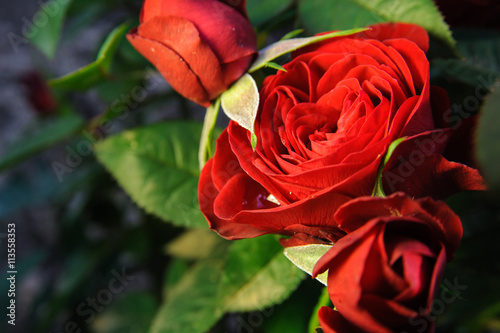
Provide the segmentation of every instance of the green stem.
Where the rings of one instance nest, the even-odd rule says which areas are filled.
[[[198,155],[199,161],[200,171],[207,161],[211,158],[213,154],[212,149],[214,130],[221,102],[219,98],[211,104],[207,109],[205,116],[201,137],[199,151]]]
[[[314,309],[311,317],[309,323],[308,332],[311,333],[316,333],[318,327],[319,329],[320,325],[318,317],[318,311],[319,311],[321,307],[325,306],[332,307],[332,303],[331,303],[327,287],[324,287],[317,304]]]

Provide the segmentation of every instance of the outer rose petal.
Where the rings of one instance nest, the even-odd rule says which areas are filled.
[[[204,198],[202,202],[200,199],[200,206],[203,213],[209,222],[209,225],[211,229],[215,230],[224,237],[229,238],[231,237],[228,235],[241,235],[241,238],[250,238],[265,234],[268,232],[248,225],[232,223],[231,221],[225,221],[214,214],[214,202],[213,198],[218,195],[218,191],[213,185],[211,175],[213,159],[207,162],[200,177],[198,189],[200,198]]]
[[[471,190],[486,190],[485,182],[477,169],[474,169],[462,164],[449,161],[440,155],[432,155],[424,158],[410,160],[398,166],[384,172],[383,176],[384,188],[390,192],[403,191],[415,197],[421,197],[425,195],[429,195],[436,199],[444,199],[449,196],[460,191]]]
[[[321,328],[324,333],[364,333],[366,332],[358,328],[351,324],[342,317],[339,312],[327,307],[321,307],[318,313],[319,320]]]
[[[143,6],[140,17],[140,26],[131,32],[128,37],[133,46],[157,67],[173,88],[187,98],[206,107],[244,73],[250,65],[257,52],[256,37],[253,28],[246,15],[245,7],[246,1],[239,2],[237,6],[231,6],[231,1],[224,2],[213,0],[145,0]]]
[[[237,60],[243,57],[255,55],[256,51],[256,38],[251,24],[244,14],[234,9],[242,8],[243,4],[237,7],[232,7],[227,5],[220,1],[212,0],[146,0],[144,4],[142,18],[144,22],[158,16],[175,16],[184,18],[193,23],[196,28],[200,31],[201,38],[207,43],[216,55],[221,63],[229,63]],[[253,58],[250,57],[247,68]]]
[[[200,104],[208,106],[210,101],[226,88],[222,79],[222,73],[219,61],[210,48],[200,37],[197,28],[189,21],[179,17],[167,16],[165,17],[156,17],[147,21],[139,26],[136,32],[127,36],[134,47],[158,68],[160,72],[176,91],[182,95]]]
[[[429,47],[429,38],[427,33],[425,29],[419,26],[413,24],[401,23],[380,23],[382,24],[373,25],[369,31],[362,32],[357,35],[363,38],[369,38],[376,39],[381,41],[385,41],[385,40],[402,38],[410,40],[416,44],[425,52],[427,52]]]

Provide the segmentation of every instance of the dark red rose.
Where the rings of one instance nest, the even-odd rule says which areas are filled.
[[[337,311],[326,307],[322,308],[319,313],[320,323],[325,333],[332,332],[388,332],[433,332],[432,303],[440,286],[446,262],[450,260],[457,249],[462,235],[462,228],[460,220],[444,202],[438,202],[428,198],[414,200],[402,193],[398,192],[386,198],[372,197],[364,197],[352,200],[339,209],[335,217],[341,228],[348,234],[342,238],[319,260],[314,269],[313,276],[328,270],[327,284],[329,295]]]
[[[242,75],[248,68],[257,52],[256,43],[256,36],[252,26],[248,19],[245,8],[246,0],[236,1],[198,0],[145,0],[140,17],[140,25],[127,36],[132,45],[145,57],[154,64],[173,88],[185,97],[199,104],[206,106],[224,91]]]
[[[286,70],[266,78],[260,93],[261,101],[255,125],[257,140],[256,150],[252,149],[249,132],[232,121],[218,141],[215,155],[202,170],[199,186],[200,205],[212,228],[224,237],[231,239],[252,237],[267,233],[293,235],[298,233],[333,241],[343,234],[332,217],[339,207],[352,198],[371,195],[375,184],[378,168],[390,144],[398,138],[407,137],[406,141],[400,145],[387,167],[389,181],[386,190],[390,193],[400,190],[413,194],[410,184],[428,179],[438,180],[448,188],[436,188],[428,181],[424,183],[427,188],[418,187],[414,193],[425,197],[429,191],[438,196],[463,189],[482,188],[482,180],[477,171],[462,164],[450,162],[441,155],[453,130],[436,127],[435,118],[441,118],[449,103],[446,93],[429,85],[429,63],[425,54],[428,47],[428,34],[420,27],[409,24],[381,24],[373,26],[372,30],[352,36],[330,39],[294,52],[292,61],[284,66]],[[406,162],[412,163],[412,170],[401,175],[398,168]]]

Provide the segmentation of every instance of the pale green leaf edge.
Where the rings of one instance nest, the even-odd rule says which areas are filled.
[[[321,257],[330,249],[331,249],[332,245],[320,244],[312,244],[301,246],[289,247],[284,250],[284,255],[294,264],[299,268],[310,275],[312,275],[312,273],[314,266]],[[327,275],[328,271],[326,271],[315,278],[326,286],[327,284]]]

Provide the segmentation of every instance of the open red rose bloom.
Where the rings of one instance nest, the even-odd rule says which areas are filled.
[[[446,262],[452,259],[462,236],[462,228],[460,220],[444,202],[436,202],[429,198],[413,200],[400,191],[386,198],[364,197],[352,200],[339,209],[335,217],[342,229],[347,232],[317,263],[313,274],[318,274],[328,270],[328,289],[330,297],[337,310],[326,307],[321,308],[319,315],[322,329],[326,333],[341,332],[432,332],[434,327],[431,317],[432,302],[439,288]]]
[[[255,124],[257,143],[255,150],[251,147],[250,133],[233,121],[218,139],[215,157],[208,162],[202,171],[199,186],[200,206],[212,229],[228,239],[248,238],[268,233],[277,233],[287,235],[304,234],[333,242],[345,234],[334,219],[334,214],[341,205],[353,198],[372,194],[377,176],[377,170],[391,143],[399,138],[407,138],[398,148],[385,168],[391,178],[384,180],[387,194],[401,190],[413,196],[431,195],[438,198],[463,189],[483,189],[483,182],[477,171],[463,164],[448,161],[442,154],[452,133],[442,116],[448,107],[448,97],[441,89],[431,88],[429,82],[429,63],[425,54],[428,48],[428,35],[424,29],[411,24],[380,24],[365,32],[351,36],[331,39],[301,49],[293,54],[291,62],[283,66],[286,70],[266,78],[261,89],[259,110]],[[413,166],[412,172],[397,173],[398,166],[405,163]],[[407,186],[415,182],[422,184],[413,192]]]

